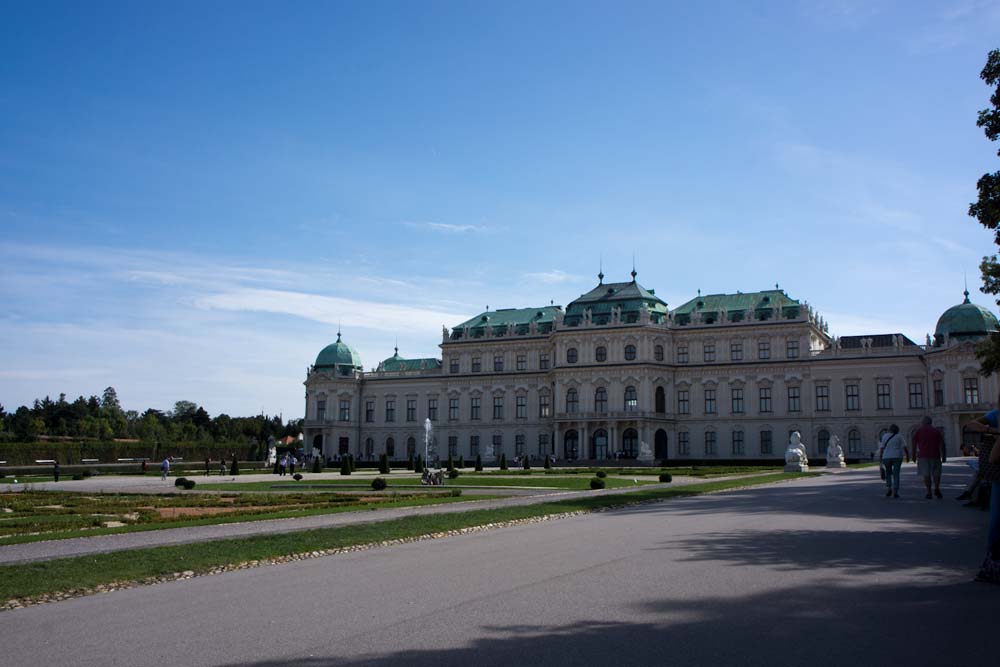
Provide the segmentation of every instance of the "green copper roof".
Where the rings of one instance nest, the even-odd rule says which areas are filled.
[[[432,358],[406,359],[399,356],[397,348],[393,356],[381,362],[378,366],[377,371],[394,372],[439,369],[442,363],[440,359]]]
[[[665,319],[668,311],[666,303],[657,297],[653,291],[646,289],[633,280],[632,282],[612,283],[601,283],[569,304],[566,311],[565,322],[567,326],[575,326],[581,322],[586,311],[590,310],[592,321],[597,324],[605,324],[610,322],[613,309],[621,308],[621,321],[626,322],[638,321],[640,312],[644,305],[650,313],[652,322],[659,322]]]
[[[487,327],[491,328],[493,335],[505,335],[508,328],[513,326],[516,334],[523,334],[528,333],[531,322],[535,323],[539,333],[545,333],[551,330],[552,324],[557,314],[561,312],[561,306],[545,306],[541,307],[501,309],[483,312],[453,328],[452,339],[461,338],[464,334],[465,328],[470,328],[470,338],[477,338],[485,335]]]
[[[360,355],[351,347],[341,341],[341,335],[338,331],[336,342],[325,347],[319,354],[314,365],[316,369],[326,369],[339,367],[342,371],[346,369],[362,369],[362,365]]]
[[[963,303],[952,307],[945,311],[938,320],[935,332],[935,339],[940,343],[946,334],[952,338],[967,338],[984,336],[992,332],[1000,331],[1000,324],[994,314],[984,307],[971,303],[968,297],[969,293],[966,291]]]
[[[677,324],[689,323],[691,314],[696,311],[700,313],[705,321],[710,321],[725,310],[730,321],[737,321],[747,318],[747,313],[753,311],[755,319],[768,319],[775,316],[775,310],[780,308],[780,314],[787,317],[797,317],[801,306],[799,302],[790,298],[780,289],[746,293],[701,295],[688,301],[671,312]]]

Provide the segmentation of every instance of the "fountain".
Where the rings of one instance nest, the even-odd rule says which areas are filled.
[[[424,466],[430,466],[432,460],[432,456],[434,456],[433,435],[433,427],[430,419],[426,418],[424,423],[425,439],[425,445]]]

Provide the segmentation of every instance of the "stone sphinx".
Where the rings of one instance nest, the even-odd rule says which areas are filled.
[[[784,468],[785,472],[802,472],[808,470],[808,459],[805,447],[801,441],[801,437],[800,432],[796,431],[791,434],[789,443],[785,453],[785,460],[786,464]]]
[[[846,467],[844,451],[840,444],[839,438],[835,435],[831,437],[826,454],[826,467],[831,468],[842,468]]]

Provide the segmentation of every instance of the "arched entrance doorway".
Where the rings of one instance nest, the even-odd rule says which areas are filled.
[[[662,429],[658,429],[655,434],[654,439],[654,458],[658,460],[666,460],[668,457],[668,437],[666,432]]]
[[[410,436],[406,442],[406,454],[408,458],[414,458],[416,453],[416,441],[414,437]]]
[[[312,440],[312,446],[314,450],[318,450],[321,454],[323,451],[323,445],[324,439],[323,434],[316,434]]]
[[[391,458],[395,456],[395,442],[393,437],[388,437],[385,442],[385,452],[387,457]]]
[[[606,430],[602,429],[597,429],[594,433],[592,437],[590,456],[591,459],[606,459],[608,456],[608,435]]]
[[[570,430],[565,433],[564,438],[564,458],[568,460],[576,460],[579,456],[579,437],[578,432],[574,430]]]
[[[623,444],[622,449],[624,458],[633,459],[637,458],[638,454],[638,434],[636,430],[631,428],[625,430],[623,434]]]

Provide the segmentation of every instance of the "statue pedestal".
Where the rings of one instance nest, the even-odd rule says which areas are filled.
[[[808,464],[796,463],[787,463],[784,467],[784,472],[807,472],[809,468]]]
[[[831,468],[835,469],[846,468],[846,463],[843,461],[832,460],[834,461],[829,461],[826,465],[827,468]]]

